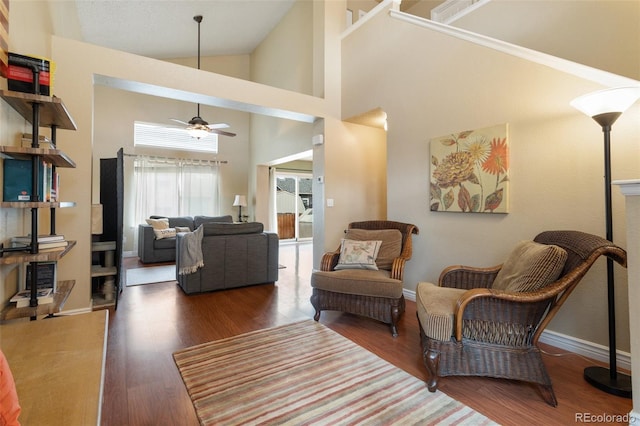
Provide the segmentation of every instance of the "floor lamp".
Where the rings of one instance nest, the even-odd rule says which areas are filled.
[[[603,90],[586,94],[573,100],[570,104],[578,110],[591,117],[601,126],[604,134],[605,201],[606,205],[606,240],[613,241],[612,207],[611,198],[611,168],[610,145],[610,132],[613,124],[619,116],[640,98],[640,87],[623,87]],[[614,284],[614,269],[613,261],[607,257],[607,276],[609,351],[609,368],[594,366],[585,368],[584,373],[585,380],[595,387],[608,393],[624,397],[632,398],[631,376],[617,372],[616,357],[616,338]]]

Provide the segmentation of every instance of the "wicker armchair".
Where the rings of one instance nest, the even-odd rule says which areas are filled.
[[[417,304],[424,364],[428,373],[427,388],[433,392],[437,389],[439,378],[445,376],[485,376],[518,380],[536,384],[547,404],[556,406],[557,402],[549,376],[543,363],[538,343],[539,336],[598,257],[605,255],[626,267],[626,253],[623,249],[600,237],[576,231],[548,231],[538,235],[534,241],[541,244],[559,246],[567,252],[566,260],[558,278],[537,291],[525,292],[511,292],[490,288],[502,265],[490,268],[480,268],[453,266],[444,270],[440,276],[439,287],[426,283],[418,284]],[[419,293],[421,285],[449,294],[451,310],[453,325],[449,339],[439,339],[426,336],[425,330],[428,326],[421,315],[422,304]]]
[[[385,232],[390,230],[400,231],[401,239],[398,243],[398,255],[379,265],[379,270],[350,269],[344,270],[335,270],[340,256],[340,247],[334,252],[324,253],[321,263],[321,270],[312,273],[311,281],[312,291],[311,302],[315,309],[314,320],[319,321],[321,311],[326,310],[342,311],[367,317],[381,321],[390,325],[392,336],[397,336],[397,323],[405,309],[405,301],[403,293],[403,275],[405,264],[412,256],[412,234],[418,234],[418,228],[414,225],[400,222],[379,220],[373,221],[352,222],[348,225],[347,236],[354,230],[365,230],[372,231],[375,237],[375,231]],[[383,242],[383,246],[389,243]]]

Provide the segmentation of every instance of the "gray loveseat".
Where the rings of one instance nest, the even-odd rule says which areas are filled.
[[[263,232],[263,225],[257,222],[241,223],[219,223],[209,222],[203,224],[203,235],[201,244],[204,266],[189,274],[177,275],[178,283],[185,293],[189,294],[240,287],[257,284],[277,282],[278,276],[279,240],[276,233]],[[187,235],[181,232],[177,235],[176,264],[176,271],[180,271],[183,267],[188,266],[185,261],[186,255],[180,253],[180,248],[185,246]]]
[[[157,239],[152,226],[145,224],[140,224],[138,232],[138,257],[142,263],[174,262],[176,259],[176,237]],[[191,216],[173,217],[168,218],[170,228],[183,227],[187,227],[192,231],[205,222],[215,222],[232,223],[233,219],[230,215],[215,217],[201,215],[192,217]],[[164,218],[167,216],[150,216],[151,219],[159,219]]]

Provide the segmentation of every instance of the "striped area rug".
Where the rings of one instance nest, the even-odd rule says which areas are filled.
[[[440,392],[430,393],[423,382],[315,321],[304,321],[248,333],[196,346],[175,352],[173,356],[193,403],[202,425],[440,425],[475,425],[495,424],[481,414]]]

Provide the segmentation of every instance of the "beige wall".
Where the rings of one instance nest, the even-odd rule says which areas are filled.
[[[313,1],[303,0],[296,2],[278,25],[255,50],[252,54],[251,69],[251,80],[272,86],[307,94],[313,94]]]
[[[343,44],[343,116],[352,116],[379,106],[388,114],[388,215],[390,219],[411,222],[419,227],[420,235],[414,237],[414,260],[408,263],[405,273],[405,287],[413,291],[418,281],[436,281],[442,268],[451,264],[486,266],[500,264],[517,241],[532,238],[540,231],[551,229],[576,229],[604,235],[603,166],[602,132],[597,124],[568,105],[573,98],[602,87],[580,77],[390,17],[382,13],[359,31],[348,36]],[[505,215],[429,212],[429,139],[450,133],[500,124],[509,123],[510,153],[510,213]],[[550,329],[585,340],[606,345],[607,331],[604,259],[589,273],[551,324]],[[636,105],[618,120],[613,129],[613,179],[636,178],[640,173],[640,159],[637,154],[640,105]],[[616,268],[619,348],[625,350],[629,348],[626,269]],[[614,194],[615,241],[625,247],[625,223],[621,195]],[[376,54],[369,54],[370,46],[375,46]]]
[[[573,61],[635,79],[640,79],[640,62],[637,55],[640,50],[640,1],[634,0],[565,1],[509,0],[493,0],[455,21],[451,25]],[[495,19],[508,16],[508,19]]]

